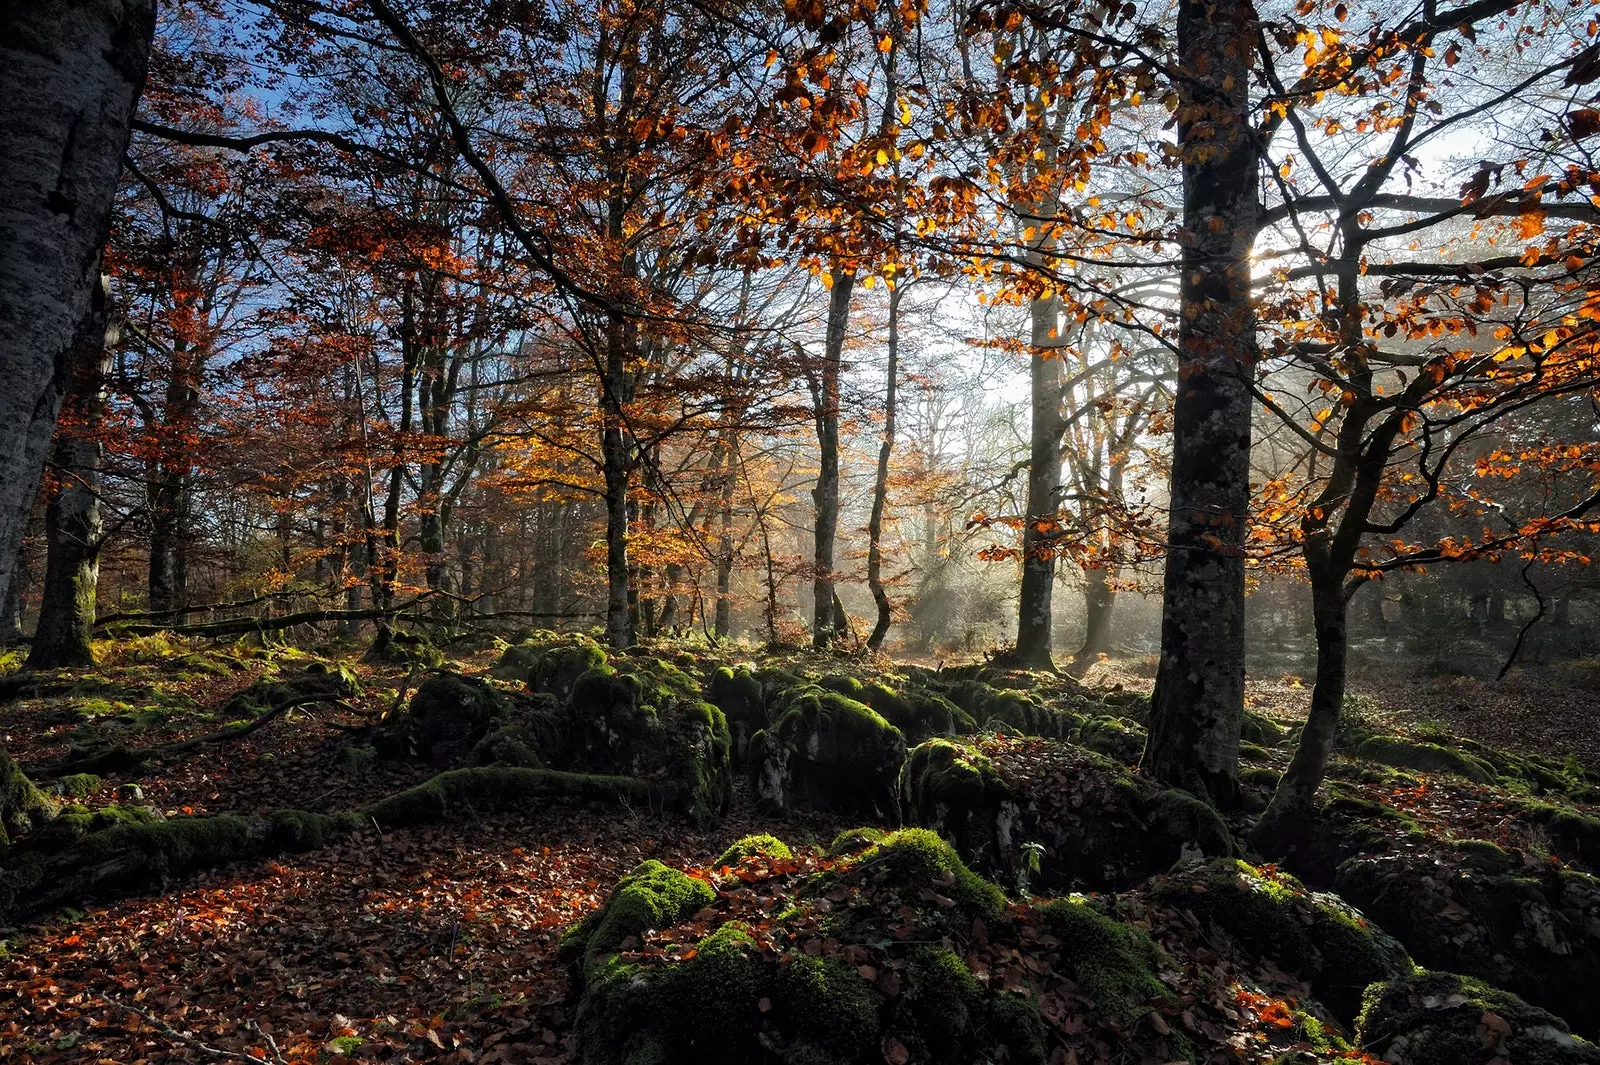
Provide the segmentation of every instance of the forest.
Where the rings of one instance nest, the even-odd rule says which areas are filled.
[[[201,0],[0,0],[0,923],[0,1063],[395,1062],[777,1065],[1600,1065],[1600,471],[1600,0]]]

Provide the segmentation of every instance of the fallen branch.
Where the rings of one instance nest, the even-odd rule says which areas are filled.
[[[263,1042],[261,1049],[264,1056],[237,1052],[210,1046],[191,1033],[177,1028],[157,1015],[140,1007],[120,1000],[101,991],[97,996],[114,1007],[136,1015],[163,1036],[215,1059],[247,1062],[256,1065],[265,1060],[273,1065],[289,1065],[272,1036],[263,1031],[255,1021],[248,1022],[250,1028]]]

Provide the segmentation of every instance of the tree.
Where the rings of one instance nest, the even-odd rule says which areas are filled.
[[[156,15],[153,0],[96,0],[90,3],[43,0],[8,4],[0,14],[0,97],[7,101],[0,127],[6,150],[0,158],[0,376],[7,384],[0,392],[0,593],[9,588],[18,548],[71,371],[74,344],[101,273],[101,254],[109,228],[112,200],[129,135],[129,125],[144,82]]]
[[[99,558],[103,543],[101,504],[104,419],[111,346],[115,343],[116,327],[110,322],[104,281],[97,289],[74,344],[74,373],[52,451],[46,520],[47,560],[39,617],[26,665],[30,670],[93,665],[94,659],[91,641],[96,612]]]

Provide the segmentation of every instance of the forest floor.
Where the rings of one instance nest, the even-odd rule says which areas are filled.
[[[741,784],[731,818],[703,833],[647,813],[554,802],[543,809],[427,828],[363,832],[316,851],[192,878],[170,893],[69,910],[0,941],[0,1063],[322,1062],[342,1060],[574,1061],[567,977],[554,952],[562,930],[601,903],[616,880],[645,856],[692,868],[708,865],[733,838],[778,827],[755,814]],[[143,800],[171,816],[201,813],[352,809],[430,776],[428,767],[387,762],[353,771],[337,755],[358,715],[310,707],[235,742],[219,743],[173,765],[153,765],[137,781]],[[142,745],[215,731],[218,706],[291,652],[233,659],[226,672],[197,669],[199,658],[118,645],[94,673],[104,682],[92,697],[21,699],[0,707],[0,745],[24,765],[49,765],[87,734],[126,733]],[[1367,692],[1399,723],[1438,722],[1484,742],[1579,757],[1600,768],[1600,691],[1520,678],[1503,685],[1435,680],[1390,684]],[[1291,677],[1251,682],[1252,705],[1285,721],[1303,714],[1310,690]],[[398,667],[359,666],[362,693],[348,704],[366,714],[388,706],[409,674]],[[1407,800],[1410,816],[1460,825],[1464,790],[1444,787]],[[825,817],[790,818],[780,828],[790,845],[824,844],[845,824]],[[1090,686],[1147,687],[1137,668],[1109,661],[1090,672]],[[111,779],[84,800],[97,806],[126,799],[128,786]],[[461,666],[482,669],[493,657],[487,652]],[[1466,815],[1494,822],[1493,806]]]

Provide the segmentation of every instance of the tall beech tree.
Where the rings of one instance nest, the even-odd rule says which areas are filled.
[[[0,121],[0,283],[0,467],[0,594],[8,594],[18,549],[62,400],[72,374],[74,346],[101,274],[101,257],[132,116],[144,83],[155,22],[154,0],[37,0],[0,8],[0,95],[6,102]]]
[[[1172,464],[1159,663],[1142,768],[1158,779],[1226,804],[1235,798],[1244,688],[1244,544],[1251,496],[1249,478],[1253,379],[1257,357],[1250,257],[1262,222],[1259,189],[1260,156],[1251,95],[1257,28],[1254,6],[1240,0],[1179,0],[1177,20],[1177,125],[1183,180],[1178,371],[1173,408]]]

